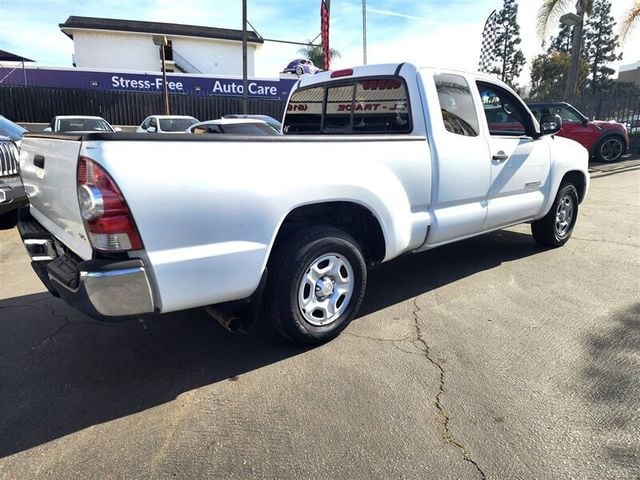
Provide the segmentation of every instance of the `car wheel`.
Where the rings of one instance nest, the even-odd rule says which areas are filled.
[[[335,338],[349,323],[357,313],[365,293],[367,278],[365,259],[357,242],[344,231],[333,227],[319,226],[309,228],[293,234],[280,245],[269,263],[269,276],[266,301],[268,305],[270,321],[275,330],[287,339],[304,344],[319,344]]]
[[[299,65],[295,67],[295,73],[298,75],[302,75],[304,72],[304,70],[302,66]]]
[[[614,162],[620,159],[624,151],[624,144],[622,139],[616,136],[612,136],[604,139],[598,146],[596,154],[597,160],[604,162]]]
[[[565,244],[571,236],[577,219],[578,211],[578,194],[574,185],[570,183],[562,183],[557,194],[552,207],[549,211],[542,219],[535,221],[531,224],[531,229],[534,240],[541,246],[554,247],[559,247]]]

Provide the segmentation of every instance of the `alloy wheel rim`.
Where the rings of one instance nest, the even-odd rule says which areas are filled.
[[[620,141],[616,139],[609,139],[604,142],[601,147],[601,154],[602,158],[606,161],[612,161],[616,160],[621,156],[622,152],[622,145]]]
[[[572,226],[574,215],[574,198],[568,194],[562,197],[559,203],[556,213],[556,219],[555,224],[556,232],[559,238],[565,238],[569,233]]]
[[[345,312],[349,305],[355,286],[355,279],[353,267],[346,257],[337,253],[328,253],[320,256],[312,261],[302,275],[299,283],[298,294],[298,308],[306,321],[315,326],[326,326],[337,321]]]

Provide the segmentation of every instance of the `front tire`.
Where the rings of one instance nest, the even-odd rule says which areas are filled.
[[[269,281],[266,293],[271,324],[277,332],[292,341],[305,344],[320,344],[335,338],[357,314],[365,293],[367,278],[366,262],[358,243],[344,231],[331,227],[319,226],[309,228],[293,234],[279,246],[269,264]]]
[[[619,160],[622,156],[624,152],[624,141],[619,137],[614,136],[603,139],[597,148],[596,155],[596,159],[602,162],[611,163]]]
[[[555,198],[553,205],[549,211],[542,219],[535,221],[531,224],[531,229],[534,240],[541,246],[552,247],[559,247],[564,245],[568,241],[572,234],[577,219],[578,209],[578,194],[574,185],[570,183],[562,183]]]

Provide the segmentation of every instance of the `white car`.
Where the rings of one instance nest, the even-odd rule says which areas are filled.
[[[122,131],[118,128],[112,127],[104,118],[97,116],[72,116],[65,115],[61,116],[55,116],[51,121],[48,127],[44,129],[44,132],[63,133],[71,132],[75,133],[94,132],[101,132],[112,133]]]
[[[223,118],[215,120],[211,120],[194,124],[187,131],[194,134],[229,134],[255,136],[268,136],[279,135],[280,133],[270,125],[264,121],[255,119],[236,119]]]
[[[191,116],[171,115],[153,115],[148,117],[137,127],[136,132],[141,133],[185,133],[190,126],[199,122],[199,120]]]

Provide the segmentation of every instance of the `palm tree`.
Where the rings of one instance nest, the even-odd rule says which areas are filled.
[[[575,13],[577,17],[577,22],[573,29],[572,45],[570,66],[567,78],[565,93],[565,100],[569,102],[573,101],[575,93],[583,39],[583,35],[584,21],[586,16],[591,14],[593,5],[593,0],[576,0]],[[545,38],[550,24],[554,23],[562,13],[567,13],[572,0],[543,0],[543,4],[538,14],[538,31],[542,38]]]
[[[636,0],[635,4],[627,13],[623,22],[621,30],[621,37],[624,41],[624,39],[634,26],[634,25],[640,18],[640,0]]]
[[[315,66],[322,68],[323,64],[323,50],[321,46],[313,46],[309,41],[309,45],[299,49],[299,53],[300,53],[313,62]],[[341,56],[338,50],[333,48],[329,48],[329,59],[330,61]]]

